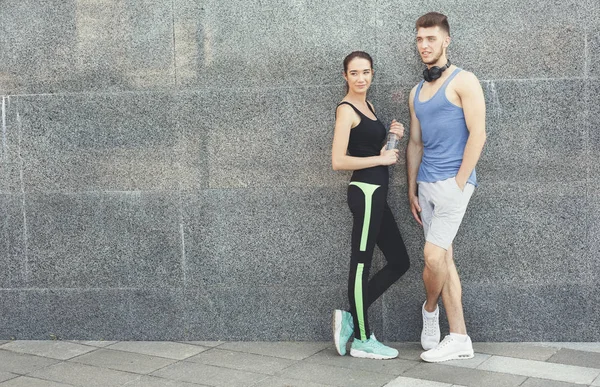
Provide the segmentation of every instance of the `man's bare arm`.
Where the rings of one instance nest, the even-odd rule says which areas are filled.
[[[412,213],[416,221],[420,224],[422,224],[419,216],[421,209],[418,203],[417,190],[417,176],[423,153],[423,145],[421,135],[421,129],[420,124],[414,110],[413,102],[417,87],[415,86],[411,91],[409,98],[410,122],[410,135],[406,152],[407,177],[408,181],[408,197],[410,204]]]
[[[478,80],[474,74],[465,72],[456,90],[461,100],[467,127],[469,131],[469,137],[464,151],[462,163],[456,177],[456,181],[460,188],[464,189],[468,179],[475,167],[479,159],[486,140],[485,121],[486,107],[482,88]]]

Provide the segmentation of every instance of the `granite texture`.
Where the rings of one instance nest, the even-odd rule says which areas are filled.
[[[417,269],[413,266],[411,276],[406,276],[393,285],[383,296],[385,307],[383,317],[383,325],[384,333],[382,339],[388,341],[419,341],[422,325],[421,312],[421,308],[425,299],[425,291],[420,276],[421,269]],[[444,318],[440,318],[440,325],[442,332],[447,332],[447,323]],[[440,302],[440,307],[444,306]],[[440,317],[444,315],[440,313]]]
[[[182,128],[176,124],[174,114],[181,103],[166,93],[129,94],[45,96],[22,97],[19,101],[22,131],[22,154],[24,166],[24,190],[29,191],[62,191],[66,192],[111,190],[126,191],[157,189],[177,189],[183,177],[197,172],[198,168],[186,172],[184,162],[190,145]],[[197,149],[198,154],[203,154],[202,149]]]
[[[587,50],[589,54],[588,58],[587,67],[588,76],[598,79],[600,68],[598,64],[600,57],[598,53],[600,48],[600,27],[595,27],[588,30],[586,38],[587,40]],[[600,12],[597,13],[600,15]]]
[[[201,287],[205,284],[229,284],[277,285],[346,284],[350,253],[350,237],[352,218],[345,201],[346,188],[334,189],[324,188],[302,189],[263,188],[259,189],[204,190],[201,195],[193,195],[184,200],[184,220],[188,274],[188,285]]]
[[[326,2],[286,1],[149,0],[3,1],[0,16],[0,311],[0,338],[88,340],[330,340],[331,310],[346,307],[352,218],[345,199],[350,171],[332,171],[330,158],[336,105],[343,97],[342,59],[353,50],[365,50],[374,56],[375,78],[368,97],[386,128],[394,118],[405,125],[400,161],[390,169],[389,201],[411,259],[411,269],[369,310],[371,327],[380,340],[418,340],[424,291],[422,281],[424,235],[409,210],[404,155],[409,135],[408,97],[423,68],[415,48],[414,20],[425,12],[436,10],[448,13],[453,40],[449,51],[452,62],[478,75],[487,101],[487,143],[477,167],[479,183],[455,241],[455,259],[462,278],[467,325],[475,341],[599,340],[600,321],[585,312],[599,307],[600,177],[597,161],[600,150],[599,76],[600,4],[597,0],[536,2],[532,0],[490,2],[458,0]],[[386,263],[381,253],[375,250],[372,274]],[[488,374],[464,370],[472,384]],[[443,317],[442,332],[449,328]]]
[[[588,72],[586,76],[598,79],[598,71],[600,68],[598,64],[599,57],[598,53],[598,49],[600,45],[600,2],[593,0],[586,0],[585,4],[586,6],[586,24],[587,52],[587,68]]]
[[[25,230],[22,199],[20,195],[16,195],[0,194],[0,266],[3,268],[0,271],[0,288],[16,288],[24,285],[28,271],[26,234]]]
[[[78,340],[82,339],[103,340],[108,337],[123,340],[132,340],[137,337],[147,340],[175,340],[184,337],[185,314],[183,292],[175,290],[157,290],[97,289],[83,290],[79,289],[29,290],[17,291],[1,290],[1,302],[0,335],[5,338],[47,340]]]
[[[572,183],[586,179],[586,140],[589,129],[586,98],[582,92],[585,88],[585,80],[549,80],[547,81],[500,81],[490,82],[486,86],[489,108],[487,114],[487,143],[483,152],[481,161],[476,168],[483,184],[486,180],[524,183],[533,181],[564,182]]]
[[[57,291],[51,290],[2,290],[0,300],[1,315],[2,322],[0,330],[2,337],[18,339],[33,339],[37,340],[90,338],[99,340],[108,337],[125,337],[130,331],[128,324],[127,303],[128,297],[124,291],[116,290],[94,290],[90,291],[70,290]]]
[[[597,284],[513,284],[509,285],[473,283],[463,278],[463,304],[468,333],[474,341],[500,341],[504,342],[525,341],[599,341],[598,329],[600,320],[596,315],[590,315],[584,319],[576,311],[596,307],[600,301]],[[426,295],[421,284],[413,282],[400,282],[385,295],[385,310],[384,319],[385,339],[393,341],[415,341],[421,331],[420,310]],[[448,327],[443,306],[440,301],[440,323],[442,335],[448,334]]]
[[[448,50],[449,58],[457,65],[475,73],[481,79],[527,79],[584,76],[585,56],[581,54],[581,37],[585,35],[586,7],[582,2],[572,0],[543,5],[533,0],[507,0],[499,2],[491,2],[460,0],[452,1],[430,0],[417,2],[385,0],[378,4],[378,58],[382,70],[381,77],[402,81],[409,79],[416,81],[423,68],[415,46],[415,22],[419,16],[431,11],[441,12],[448,16],[452,40]]]
[[[597,279],[597,273],[600,268],[598,261],[587,254],[586,234],[592,225],[583,221],[587,214],[586,183],[575,183],[564,185],[553,183],[487,183],[477,188],[455,241],[455,254],[463,281],[500,285],[543,284],[594,283]]]
[[[341,76],[343,58],[350,52],[357,49],[367,50],[377,45],[376,4],[365,0],[356,1],[352,7],[339,1],[327,0],[316,4],[294,1],[272,2],[234,0],[230,1],[208,0],[200,2],[189,0],[174,0],[174,16],[176,47],[177,78],[178,86],[187,88],[208,87],[221,88],[258,87],[319,85],[323,84],[344,85]],[[360,23],[356,22],[358,8],[361,14]]]
[[[217,103],[209,92],[172,93],[173,104],[169,122],[173,125],[172,130],[177,133],[177,145],[173,150],[177,157],[177,170],[179,189],[195,191],[209,187],[208,142],[215,116],[219,114],[228,114],[220,110]]]
[[[35,301],[27,298],[25,293],[18,290],[10,290],[2,289],[0,292],[0,336],[4,339],[16,339],[22,337],[35,338],[31,331],[36,329],[29,325],[39,325],[40,313],[29,316],[25,310],[28,307],[38,306]],[[27,305],[33,301],[34,305]]]
[[[585,215],[586,215],[585,219],[588,225],[586,235],[587,239],[585,255],[594,258],[600,256],[600,179],[593,179],[588,184],[588,201]],[[586,267],[596,273],[598,273],[600,269],[600,260],[596,259],[588,259],[590,261]],[[590,277],[594,278],[596,283],[598,283],[597,277],[595,278],[590,272]]]
[[[32,194],[27,196],[29,266],[31,273],[30,284],[41,288],[154,287],[181,286],[183,281],[179,216],[177,208],[178,198],[174,193],[123,192],[119,193],[97,193],[71,194]]]
[[[598,309],[600,301],[597,284],[586,285],[582,284],[514,285],[510,287],[499,285],[475,284],[463,283],[463,298],[467,327],[473,341],[505,341],[509,342],[522,341],[568,341],[580,342],[600,340],[600,317],[595,314],[589,314],[583,319],[578,311]]]
[[[588,95],[588,122],[589,132],[587,161],[587,165],[588,178],[595,181],[600,180],[600,169],[598,166],[598,154],[600,154],[600,88],[600,80],[596,79],[592,79],[586,86],[586,95]],[[594,190],[590,190],[587,192],[594,192]]]
[[[87,92],[93,91],[142,90],[169,87],[175,85],[175,78],[172,4],[157,0],[142,0],[110,2],[103,0],[48,2],[26,0],[4,2],[0,22],[4,39],[0,40],[0,89],[5,93],[50,93],[66,91]]]
[[[262,286],[258,285],[238,286],[208,286],[204,288],[187,292],[188,336],[192,340],[201,340],[208,338],[229,341],[243,340],[284,341],[329,340],[331,335],[331,314],[334,309],[348,306],[346,284],[340,284],[340,286]],[[377,326],[377,316],[371,318]],[[372,329],[377,329],[375,325]]]
[[[143,340],[157,341],[155,340],[173,341],[185,337],[185,328],[186,306],[185,293],[180,289],[174,289],[156,288],[158,289],[136,290],[129,293],[128,306],[129,309],[128,320],[129,331],[126,337],[129,341],[139,337]]]
[[[21,193],[21,180],[20,137],[20,118],[18,108],[18,98],[13,96],[2,96],[0,102],[0,193]]]
[[[390,179],[390,185],[395,186],[402,185],[405,192],[407,179],[406,172],[406,161],[405,154],[406,148],[410,134],[410,118],[408,101],[410,92],[412,85],[402,83],[400,84],[376,84],[370,92],[369,99],[374,106],[378,118],[388,130],[393,119],[401,123],[404,127],[404,135],[399,144],[398,148],[400,152],[400,156],[398,162],[394,165],[389,167]]]
[[[330,186],[337,183],[345,183],[349,180],[348,173],[333,171],[331,165],[331,143],[333,136],[336,104],[343,96],[340,88],[326,87],[317,89],[283,89],[252,91],[223,91],[211,93],[207,101],[208,111],[200,120],[209,121],[210,129],[208,148],[209,160],[209,188],[281,187],[309,187]]]

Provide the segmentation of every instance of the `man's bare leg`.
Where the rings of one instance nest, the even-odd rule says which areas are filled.
[[[446,256],[446,250],[429,242],[426,242],[424,250],[424,254],[425,266],[423,274],[423,279],[427,295],[427,299],[424,307],[427,312],[435,312],[439,298],[442,293],[448,274],[448,266]]]
[[[458,359],[467,359],[472,358],[474,354],[471,340],[467,334],[464,319],[462,305],[462,291],[460,281],[453,258],[452,247],[451,245],[448,250],[444,251],[443,260],[443,269],[438,268],[437,275],[443,277],[445,272],[445,280],[442,284],[441,294],[450,326],[450,335],[446,336],[442,342],[434,348],[427,351],[421,354],[421,359],[430,362],[437,362]],[[427,303],[433,301],[437,301],[434,291],[434,286],[440,283],[433,280],[436,278],[430,274],[435,272],[432,270],[428,275],[426,285],[428,298]],[[424,311],[424,327],[423,332],[429,332],[430,328],[428,317]],[[436,255],[429,255],[430,260],[430,267],[434,266]],[[435,310],[435,304],[432,304],[432,310]],[[424,342],[423,333],[420,341]],[[431,336],[426,334],[425,340]]]
[[[447,266],[447,277],[442,290],[442,298],[449,324],[450,332],[460,334],[467,334],[462,305],[462,289],[460,280],[453,257],[453,249],[451,244],[445,255],[445,259]]]

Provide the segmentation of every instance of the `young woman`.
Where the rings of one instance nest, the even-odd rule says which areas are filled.
[[[348,203],[354,219],[352,234],[350,270],[348,287],[349,291],[350,311],[335,310],[333,317],[333,332],[336,349],[340,355],[345,355],[347,342],[354,332],[355,338],[351,346],[350,356],[377,359],[391,359],[398,355],[398,351],[380,343],[370,331],[367,312],[370,305],[376,300],[397,280],[408,270],[410,264],[408,255],[392,213],[387,203],[388,181],[388,166],[395,164],[400,156],[397,149],[385,150],[386,129],[376,116],[373,106],[365,99],[373,77],[373,60],[366,52],[354,51],[344,59],[344,77],[347,82],[347,93],[337,108],[335,129],[332,150],[332,165],[334,170],[354,170],[347,192]],[[375,244],[382,250],[388,264],[368,280]],[[403,125],[393,120],[389,130],[400,138],[403,134]]]

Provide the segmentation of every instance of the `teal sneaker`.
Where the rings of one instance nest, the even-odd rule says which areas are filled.
[[[386,346],[378,341],[372,333],[370,338],[364,341],[356,339],[353,342],[351,348],[350,355],[354,357],[363,358],[378,359],[380,360],[385,359],[392,359],[398,357],[398,352],[396,349]]]
[[[334,310],[333,315],[333,336],[336,349],[339,355],[344,356],[346,353],[346,345],[350,338],[354,332],[353,320],[352,315],[348,312],[340,310]]]

